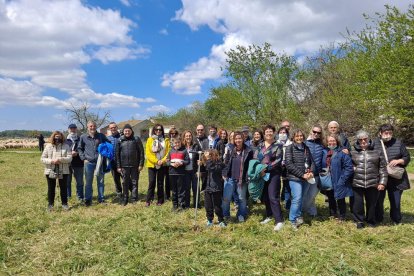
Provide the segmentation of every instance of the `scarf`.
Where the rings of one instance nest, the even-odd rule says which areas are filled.
[[[161,152],[164,148],[163,144],[164,140],[165,139],[161,136],[154,135],[152,136],[153,140],[152,147],[151,149],[153,153],[157,153]]]

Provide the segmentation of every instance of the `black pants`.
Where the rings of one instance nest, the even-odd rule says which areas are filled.
[[[388,183],[386,188],[387,189],[379,192],[379,197],[376,206],[376,219],[378,223],[382,222],[384,217],[384,203],[386,191],[388,193],[388,197],[390,204],[390,217],[392,221],[396,223],[400,223],[402,218],[401,211],[401,199],[403,191],[398,189],[395,184],[391,183]]]
[[[282,213],[280,202],[280,194],[281,186],[280,175],[272,173],[270,175],[270,179],[265,183],[263,191],[263,200],[265,204],[266,208],[266,217],[270,217],[273,216],[276,222],[276,223],[283,222],[283,218]]]
[[[124,167],[123,169],[122,167],[123,173],[123,180],[122,185],[124,201],[128,201],[129,195],[130,190],[131,192],[131,197],[132,201],[137,201],[138,199],[138,184],[139,176],[138,167]]]
[[[191,195],[191,189],[193,192],[193,201],[195,204],[196,200],[196,192],[197,180],[196,173],[191,170],[186,170],[185,172],[184,183],[184,187],[186,191],[185,199],[185,203],[186,207],[190,207]]]
[[[157,202],[160,203],[164,203],[164,185],[165,167],[162,167],[158,169],[154,168],[148,168],[148,174],[149,184],[147,196],[146,201],[150,202],[154,200],[155,187],[157,183]]]
[[[119,194],[123,193],[122,192],[121,178],[121,174],[117,172],[116,162],[114,161],[112,161],[111,164],[111,173],[114,181],[116,193]]]
[[[214,212],[218,218],[219,223],[220,222],[225,221],[223,220],[222,199],[222,192],[205,192],[204,204],[205,206],[206,214],[207,218],[209,221],[213,221],[214,217]]]
[[[328,190],[330,191],[325,191],[325,194],[328,198],[329,207],[330,215],[332,216],[336,216],[339,209],[339,214],[341,218],[345,218],[346,212],[346,203],[345,198],[335,200],[334,194],[334,190]]]
[[[169,175],[172,193],[172,199],[173,207],[175,208],[179,207],[184,208],[186,208],[185,197],[186,194],[184,181],[185,175]]]
[[[379,193],[376,187],[368,188],[361,188],[353,187],[354,196],[353,209],[354,220],[359,223],[363,222],[364,220],[368,223],[372,225],[376,225],[375,212],[375,207],[378,199]],[[364,205],[364,198],[365,199],[365,207]],[[366,207],[366,212],[363,208]]]
[[[58,179],[60,190],[60,195],[62,203],[62,205],[67,205],[68,201],[67,192],[67,184],[68,174],[64,174],[62,179]],[[52,179],[47,176],[49,175],[46,175],[46,177],[48,185],[48,201],[49,205],[54,205],[55,194],[56,186],[56,179]]]

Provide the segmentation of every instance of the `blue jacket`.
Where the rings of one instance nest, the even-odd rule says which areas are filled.
[[[322,165],[322,159],[324,148],[319,139],[318,140],[314,140],[308,139],[310,140],[306,140],[305,143],[308,147],[311,153],[314,164],[314,169],[313,171],[314,175],[319,175],[320,171],[321,173]]]
[[[339,147],[334,150],[334,153],[331,159],[331,164],[330,169],[333,187],[334,195],[336,199],[341,199],[347,197],[353,196],[352,187],[353,167],[351,156],[342,152],[343,147]],[[328,152],[328,149],[323,149],[322,168],[326,168],[326,160]]]

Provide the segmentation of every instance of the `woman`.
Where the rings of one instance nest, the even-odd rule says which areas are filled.
[[[409,189],[410,185],[407,172],[404,169],[404,173],[401,179],[396,178],[388,175],[388,180],[386,190],[381,191],[376,205],[376,219],[378,223],[383,222],[384,208],[383,204],[385,197],[386,191],[388,192],[388,197],[390,204],[390,219],[396,224],[401,223],[402,216],[401,213],[401,199],[403,191]],[[388,164],[392,166],[396,166],[404,168],[410,163],[410,154],[403,142],[399,139],[394,138],[393,135],[394,127],[389,124],[380,125],[379,132],[380,137],[374,140],[373,147],[377,150],[381,151],[385,156],[382,142],[386,151],[386,159],[388,159]]]
[[[64,141],[64,135],[58,131],[54,131],[50,137],[50,143],[46,145],[41,157],[41,161],[45,166],[44,173],[46,176],[48,187],[48,211],[52,211],[54,206],[55,193],[56,185],[56,179],[58,179],[63,210],[69,210],[68,202],[67,189],[67,182],[69,171],[69,165],[72,160],[72,153],[70,148]]]
[[[169,173],[169,169],[167,168],[165,171],[165,199],[168,200],[170,199],[171,194],[171,190]],[[178,132],[174,125],[172,125],[168,133],[168,137],[170,140],[170,144],[172,140],[177,137],[180,137]]]
[[[193,135],[191,131],[187,130],[182,133],[183,144],[187,151],[189,155],[190,162],[186,165],[185,170],[184,186],[186,191],[185,200],[187,208],[190,206],[190,199],[191,189],[193,192],[193,207],[195,208],[196,203],[197,179],[198,164],[197,163],[199,156],[198,152],[202,150],[198,143],[194,143]]]
[[[287,177],[287,172],[285,164],[286,149],[292,142],[289,138],[288,140],[289,134],[289,130],[285,127],[280,127],[278,130],[278,138],[277,142],[283,145],[283,149],[282,168],[282,181],[283,185],[281,195],[281,200],[286,202],[285,203],[285,209],[288,210],[290,209],[291,201],[291,193],[289,185],[289,181]]]
[[[339,208],[339,220],[345,220],[346,212],[346,205],[345,198],[353,196],[351,182],[353,174],[353,167],[351,157],[343,152],[343,148],[340,146],[340,142],[338,136],[334,134],[329,134],[326,138],[327,149],[324,149],[322,160],[322,168],[328,168],[332,182],[332,189],[325,192],[328,198],[330,216],[338,218],[337,212]]]
[[[253,133],[253,137],[251,143],[251,148],[254,153],[256,150],[263,141],[264,140],[264,136],[262,131],[260,130],[254,130]]]
[[[225,217],[230,217],[230,202],[232,198],[234,190],[237,190],[238,196],[238,206],[237,217],[239,222],[244,222],[247,216],[247,202],[246,197],[248,178],[247,174],[249,162],[253,156],[253,151],[244,144],[243,133],[237,131],[234,135],[234,148],[227,154],[225,162],[226,166],[223,172],[223,178],[225,182],[223,193],[223,213]]]
[[[373,227],[376,225],[375,208],[380,191],[384,190],[387,183],[387,173],[385,160],[381,152],[372,148],[368,133],[364,130],[360,130],[356,134],[357,141],[354,147],[355,149],[352,153],[352,160],[354,168],[354,177],[352,182],[354,197],[353,208],[352,208],[357,228],[360,229],[364,227],[364,219],[368,224],[368,226]],[[365,201],[366,217],[364,210],[364,199]]]
[[[266,218],[260,223],[265,224],[271,221],[271,217],[273,216],[275,220],[275,224],[274,231],[280,231],[283,227],[283,217],[280,202],[280,179],[282,171],[281,165],[283,156],[283,145],[275,141],[275,127],[272,125],[267,125],[263,127],[264,141],[257,148],[254,154],[254,159],[258,159],[260,163],[266,165],[265,169],[262,171],[261,175],[269,174],[269,178],[265,183],[262,197],[266,207]],[[256,139],[253,135],[253,140],[252,145]]]
[[[219,154],[220,160],[224,161],[223,160],[223,157],[225,152],[225,148],[228,142],[228,134],[226,130],[224,129],[220,129],[219,134],[220,140],[217,142],[216,147],[217,150]]]
[[[160,124],[154,124],[156,125],[152,128],[151,137],[149,137],[146,143],[145,156],[146,154],[146,166],[148,169],[148,174],[149,184],[147,196],[146,201],[146,206],[148,207],[154,199],[155,186],[157,182],[157,205],[159,206],[164,203],[164,189],[163,184],[166,171],[167,167],[165,166],[166,162],[167,156],[170,150],[170,143],[169,138],[165,138],[164,133],[164,127]]]
[[[303,224],[302,211],[301,212],[304,193],[307,189],[310,184],[307,182],[313,178],[313,173],[312,173],[314,165],[312,161],[312,157],[309,149],[304,142],[304,133],[300,130],[296,130],[292,136],[293,143],[286,148],[286,159],[287,177],[289,181],[289,185],[291,190],[291,205],[289,213],[289,220],[294,230],[297,230],[300,225]]]
[[[228,137],[228,141],[225,147],[225,150],[223,156],[223,161],[225,161],[227,156],[229,153],[234,147],[234,136],[235,132],[233,131],[229,133]]]

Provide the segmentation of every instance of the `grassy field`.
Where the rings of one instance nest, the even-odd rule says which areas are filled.
[[[51,213],[46,212],[47,201],[46,196],[47,188],[39,153],[16,153],[1,151],[0,156],[1,179],[0,184],[0,274],[40,274],[135,275],[249,275],[253,274],[275,275],[281,273],[293,275],[410,275],[414,274],[412,262],[414,255],[414,212],[414,195],[412,191],[404,192],[403,199],[404,224],[396,226],[390,224],[388,218],[381,227],[358,230],[350,220],[344,223],[327,219],[327,211],[322,196],[318,196],[318,208],[322,216],[294,232],[287,226],[279,234],[272,231],[273,225],[259,225],[265,207],[256,205],[250,206],[251,215],[245,224],[230,223],[227,229],[221,229],[216,226],[210,229],[205,228],[205,214],[203,209],[199,212],[198,231],[193,230],[193,209],[177,214],[171,212],[171,201],[162,206],[144,207],[144,202],[123,207],[113,201],[114,186],[109,174],[105,177],[108,205],[94,205],[90,208],[80,207],[74,199],[70,200],[71,209],[68,213],[61,211],[59,202],[57,210]],[[147,189],[147,177],[145,172],[140,181],[141,200]],[[96,196],[96,184],[93,190]],[[388,217],[388,203],[386,211]]]

